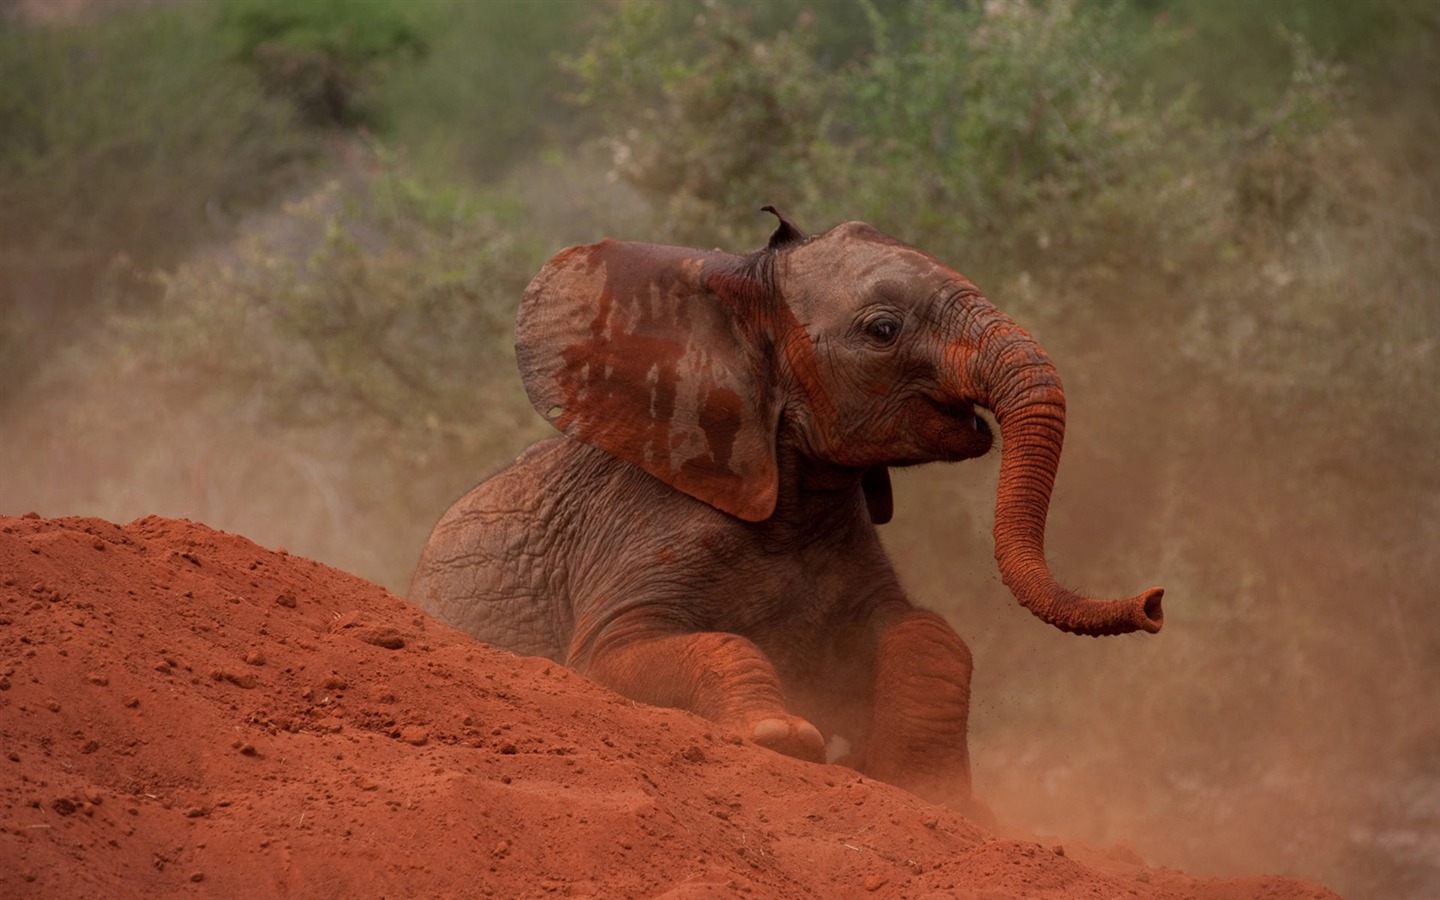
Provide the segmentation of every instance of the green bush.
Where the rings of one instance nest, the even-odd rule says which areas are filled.
[[[1131,73],[1161,36],[1145,31],[1140,38],[1117,27],[1118,9],[1075,3],[961,5],[920,1],[895,7],[862,6],[868,13],[869,45],[857,57],[821,64],[814,35],[828,8],[799,13],[789,26],[762,31],[747,6],[705,6],[702,27],[678,29],[658,4],[624,3],[572,65],[581,85],[579,97],[605,124],[619,175],[656,200],[662,233],[683,241],[733,235],[738,214],[773,201],[806,222],[864,218],[944,255],[953,249],[1009,269],[1046,254],[1054,264],[1075,264],[1109,252],[1118,227],[1137,239],[1152,238],[1166,211],[1183,206],[1202,185],[1174,177],[1188,160],[1174,154],[1195,133],[1182,101],[1158,102],[1131,87]]]
[[[659,235],[683,243],[709,242],[730,243],[765,226],[755,211],[768,202],[787,209],[807,207],[826,177],[819,154],[826,118],[823,73],[812,58],[805,30],[783,31],[762,40],[749,29],[753,19],[746,8],[711,4],[685,24],[680,14],[691,7],[644,3],[621,3],[583,53],[568,62],[580,85],[574,99],[597,115],[606,128],[615,174],[639,188],[654,204]]]
[[[352,3],[345,0],[306,0],[303,4],[286,0],[229,0],[223,5],[222,34],[232,43],[235,58],[253,67],[269,92],[292,102],[306,122],[319,126],[374,125],[384,117],[374,101],[378,83],[384,78],[387,67],[425,55],[425,40],[403,17],[401,4],[376,0]]]
[[[283,220],[262,224],[244,245],[239,260],[192,263],[160,277],[164,296],[157,310],[129,319],[136,346],[159,346],[158,367],[265,393],[271,419],[287,427],[319,428],[341,421],[358,444],[416,464],[447,454],[482,457],[496,445],[511,446],[514,438],[491,421],[506,408],[524,406],[513,371],[512,328],[515,307],[532,270],[538,269],[543,252],[515,229],[504,226],[459,192],[430,190],[405,175],[394,161],[379,161],[380,172],[355,185],[336,181],[287,208]]]
[[[563,100],[569,82],[555,64],[554,55],[580,46],[599,7],[587,4],[538,2],[531,0],[442,1],[400,5],[415,30],[423,36],[427,53],[412,65],[390,67],[376,91],[391,126],[386,138],[404,148],[418,170],[453,179],[489,182],[501,177],[511,166],[532,160],[538,148],[569,145],[583,138],[588,122]]]
[[[139,13],[115,14],[98,27],[16,25],[0,29],[0,234],[0,293],[6,305],[0,326],[0,406],[26,381],[32,366],[94,319],[94,304],[114,293],[103,273],[119,253],[143,267],[176,262],[200,243],[228,237],[236,216],[292,181],[297,166],[316,149],[297,129],[287,105],[265,99],[252,75],[223,61],[208,8],[189,5]]]
[[[81,382],[97,364],[122,374],[130,392],[164,398],[217,435],[189,439],[195,452],[227,462],[205,467],[202,509],[217,496],[231,496],[240,509],[285,507],[289,490],[294,515],[254,513],[247,526],[257,538],[296,546],[402,590],[430,523],[468,484],[542,434],[544,423],[532,411],[515,374],[512,338],[514,312],[524,286],[547,252],[511,223],[501,223],[465,191],[427,188],[382,154],[367,160],[371,174],[332,181],[273,215],[253,220],[234,254],[194,261],[149,277],[158,300],[136,312],[119,312],[104,333],[105,353],[74,368]],[[105,426],[120,446],[140,441],[120,423]]]

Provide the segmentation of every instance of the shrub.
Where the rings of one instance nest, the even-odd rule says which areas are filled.
[[[530,274],[537,270],[546,251],[488,213],[466,192],[430,189],[405,175],[401,165],[383,157],[370,162],[379,172],[331,182],[278,215],[257,220],[234,256],[195,261],[153,276],[161,298],[153,308],[120,316],[109,339],[105,365],[120,369],[134,391],[183,402],[193,419],[214,422],[216,433],[241,432],[213,450],[230,463],[206,466],[203,477],[213,484],[203,495],[244,498],[244,505],[291,510],[262,517],[251,526],[258,539],[283,531],[270,540],[331,560],[402,591],[428,525],[466,486],[539,435],[544,424],[531,410],[516,375],[511,338],[516,305]],[[276,456],[288,469],[301,465],[314,498],[278,495]],[[288,532],[291,520],[317,523],[299,537]],[[244,484],[232,483],[231,471],[251,473]],[[315,521],[316,508],[333,510]]]
[[[223,7],[222,31],[233,45],[235,58],[251,66],[270,92],[293,103],[305,121],[316,126],[374,125],[383,119],[375,100],[377,85],[389,65],[423,56],[427,46],[419,33],[402,17],[400,4],[371,0],[359,3],[342,0],[307,0],[304,4],[279,0],[230,0]]]
[[[314,145],[297,130],[287,105],[265,99],[250,73],[225,63],[213,38],[211,10],[193,4],[138,13],[117,13],[95,27],[11,25],[0,29],[0,234],[0,291],[7,303],[0,334],[0,406],[26,381],[33,366],[94,320],[93,303],[114,291],[102,275],[113,257],[122,252],[142,267],[173,263],[201,242],[227,237],[236,216],[289,182]]]
[[[823,73],[812,59],[803,27],[760,39],[750,29],[753,18],[744,6],[621,3],[584,52],[567,63],[579,82],[575,100],[596,114],[604,126],[616,177],[629,181],[654,202],[659,234],[681,243],[723,242],[753,237],[763,225],[755,215],[753,225],[736,215],[772,202],[783,208],[805,206],[824,179],[817,150],[824,134]]]

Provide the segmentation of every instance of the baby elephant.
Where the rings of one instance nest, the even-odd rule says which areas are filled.
[[[956,271],[860,222],[848,222],[812,238],[768,206],[781,222],[764,249],[745,255],[611,240],[561,251],[530,283],[519,310],[515,345],[520,371],[533,406],[564,435],[540,442],[457,502],[434,527],[409,591],[412,602],[483,640],[523,654],[551,657],[634,700],[687,709],[761,745],[811,761],[831,757],[933,800],[964,806],[971,800],[967,728],[971,663],[968,648],[946,621],[909,601],[876,534],[893,510],[888,468],[983,456],[993,436],[978,408],[993,412],[1002,440],[994,529],[995,556],[1005,583],[1023,606],[1059,629],[1088,636],[1161,628],[1161,588],[1124,600],[1083,599],[1058,584],[1048,570],[1043,549],[1047,511],[1063,439],[1066,399],[1046,351]]]

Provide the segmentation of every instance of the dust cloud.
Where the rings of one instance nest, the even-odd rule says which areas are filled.
[[[1201,874],[1276,873],[1318,880],[1349,896],[1424,896],[1440,879],[1440,730],[1435,617],[1429,606],[1440,544],[1440,502],[1404,478],[1412,462],[1385,456],[1385,436],[1347,434],[1350,423],[1334,423],[1351,456],[1316,467],[1285,434],[1294,425],[1247,416],[1238,397],[1206,397],[1207,386],[1158,399],[1129,335],[1045,336],[1071,387],[1070,429],[1048,530],[1050,563],[1062,581],[1098,596],[1126,596],[1156,583],[1166,587],[1166,625],[1161,634],[1092,639],[1061,635],[1016,605],[1000,583],[989,553],[997,458],[896,473],[897,518],[883,533],[903,579],[918,601],[945,613],[977,658],[971,724],[976,790],[1007,828],[1130,849],[1149,862]],[[414,480],[427,495],[387,509],[357,503],[355,457],[341,429],[297,431],[268,426],[262,406],[215,408],[201,383],[190,396],[144,390],[96,334],[54,357],[57,367],[84,355],[91,377],[79,381],[44,372],[6,412],[0,456],[0,509],[10,514],[94,515],[122,523],[147,514],[189,518],[355,572],[401,593],[431,523],[451,500],[506,459],[502,455]],[[516,433],[515,451],[533,435]]]
[[[1429,596],[1438,580],[1440,529],[1434,479],[1402,438],[1326,416],[1327,396],[1278,418],[1254,408],[1257,400],[1202,380],[1166,397],[1145,374],[1144,334],[1089,334],[1048,339],[1071,389],[1070,427],[1048,531],[1050,563],[1062,582],[1097,596],[1126,597],[1154,583],[1167,587],[1163,632],[1094,640],[1063,635],[1038,622],[1011,600],[986,556],[994,471],[925,469],[896,479],[897,516],[886,539],[918,599],[944,611],[971,645],[977,661],[971,724],[976,788],[1004,822],[1045,833],[1128,847],[1149,860],[1207,874],[1259,871],[1303,874],[1352,897],[1427,896],[1440,882],[1440,691],[1435,676],[1438,626]],[[1064,358],[1085,362],[1086,370],[1064,369]],[[1309,421],[1334,435],[1307,434]]]

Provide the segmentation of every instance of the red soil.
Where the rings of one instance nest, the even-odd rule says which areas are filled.
[[[726,737],[694,715],[635,705],[550,662],[499,652],[431,619],[377,586],[314,562],[191,522],[149,517],[121,526],[97,520],[30,518],[0,518],[0,897],[309,896],[898,897],[1021,898],[1334,898],[1318,885],[1282,878],[1195,879],[1173,870],[1148,868],[1132,854],[997,834],[848,769],[799,762]]]

